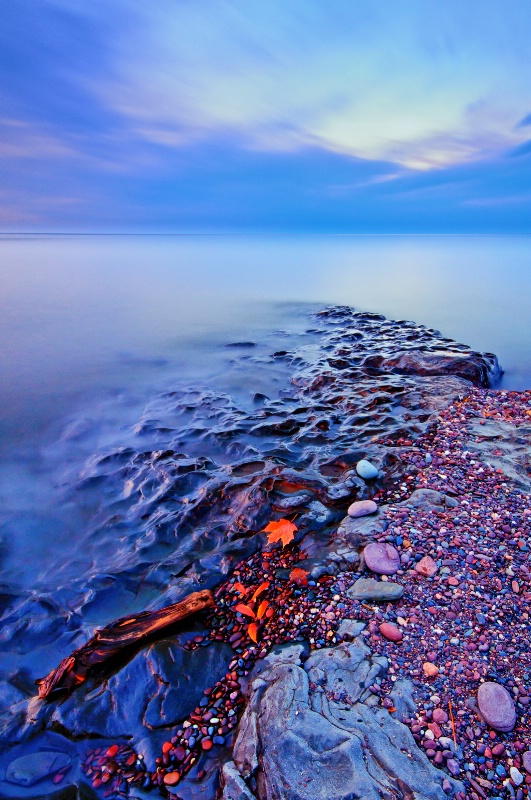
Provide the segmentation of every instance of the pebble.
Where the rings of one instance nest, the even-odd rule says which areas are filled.
[[[516,767],[512,766],[509,771],[510,778],[516,786],[520,786],[524,780],[524,776]]]
[[[366,565],[372,572],[383,575],[394,575],[400,568],[400,556],[398,551],[393,545],[384,543],[372,542],[365,547],[363,553]]]
[[[380,581],[370,578],[359,578],[347,592],[347,596],[352,599],[370,601],[395,601],[401,598],[404,592],[404,587],[391,581]]]
[[[391,623],[382,623],[379,627],[380,633],[387,639],[391,641],[396,643],[402,641],[403,635],[400,629]]]
[[[357,463],[356,467],[356,471],[360,477],[366,480],[370,480],[375,479],[378,475],[378,470],[370,461],[363,459]]]
[[[429,556],[425,556],[415,565],[414,569],[417,573],[426,577],[431,577],[437,573],[438,569],[436,562]]]
[[[354,502],[350,505],[347,512],[350,517],[355,518],[361,517],[373,514],[378,511],[378,505],[372,500],[363,500]]]
[[[531,774],[531,750],[527,750],[529,751],[524,752],[522,758],[523,766],[526,771],[527,772]]]
[[[477,696],[479,709],[487,724],[496,730],[503,732],[511,731],[514,727],[516,722],[516,714],[514,702],[507,689],[500,684],[492,681],[488,681],[480,685]]]
[[[430,678],[436,677],[439,673],[438,667],[434,664],[430,662],[424,662],[422,667],[425,675]]]

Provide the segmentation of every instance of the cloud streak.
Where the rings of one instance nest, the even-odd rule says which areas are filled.
[[[430,224],[441,227],[441,213],[448,224],[473,226],[491,224],[490,210],[506,196],[520,230],[528,195],[508,154],[516,155],[521,174],[528,176],[531,64],[527,39],[531,9],[516,0],[504,4],[429,0],[338,1],[330,8],[318,0],[248,4],[242,0],[143,3],[137,0],[80,4],[75,0],[6,0],[0,11],[0,103],[0,178],[11,199],[14,220],[28,214],[41,225],[73,224],[78,204],[53,206],[38,201],[45,196],[87,198],[83,205],[84,225],[137,226],[157,218],[167,226],[265,227],[282,223],[311,227],[320,204],[329,227],[359,224],[371,227]],[[430,197],[429,208],[408,207],[409,223],[399,203],[422,192]],[[287,210],[278,192],[287,187],[300,206]],[[224,207],[229,196],[234,214]]]

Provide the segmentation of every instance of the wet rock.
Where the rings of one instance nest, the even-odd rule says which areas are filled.
[[[396,548],[392,545],[383,543],[374,542],[367,545],[363,552],[364,559],[367,567],[373,572],[384,575],[391,575],[397,572],[400,568],[400,556]]]
[[[435,490],[421,488],[423,489],[416,489],[407,500],[407,505],[417,508],[443,507],[454,508],[458,506],[458,502],[456,499]]]
[[[404,592],[404,587],[391,581],[380,581],[370,578],[359,578],[347,592],[348,596],[353,599],[372,601],[394,601],[400,599]]]
[[[437,573],[438,569],[436,562],[429,556],[424,556],[414,567],[415,572],[425,577],[431,577]]]
[[[365,459],[363,459],[358,462],[356,466],[356,470],[359,476],[365,480],[372,480],[378,477],[378,470],[372,463]]]
[[[493,728],[501,732],[506,732],[510,731],[514,728],[516,721],[516,712],[514,702],[511,696],[505,687],[495,682],[490,681],[481,684],[478,690],[477,697],[479,709],[486,723]]]
[[[71,759],[68,754],[55,751],[40,751],[26,755],[16,759],[9,764],[6,773],[6,780],[11,783],[23,786],[31,786],[46,777],[53,774],[66,767],[71,763]]]
[[[99,685],[89,684],[82,687],[56,706],[50,720],[51,725],[59,725],[73,736],[100,736],[106,738],[113,738],[133,735],[137,738],[145,735],[145,729],[160,729],[175,726],[200,700],[206,687],[212,685],[226,669],[233,652],[229,645],[216,642],[195,652],[185,650],[172,640],[162,640],[141,651],[127,664],[107,681]]]
[[[366,646],[357,641],[314,652],[303,665],[280,659],[251,683],[249,700],[241,722],[233,753],[234,762],[242,779],[254,775],[261,800],[292,798],[299,800],[345,800],[360,796],[367,800],[381,800],[382,796],[394,800],[408,796],[421,800],[444,800],[443,780],[445,776],[431,765],[427,757],[415,744],[409,729],[381,708],[373,709],[360,700],[366,692],[365,687],[385,672],[385,661],[374,658]],[[461,786],[452,781],[452,789],[457,791]],[[233,800],[229,793],[223,800]],[[348,696],[348,705],[341,699]]]
[[[476,386],[486,388],[498,382],[502,374],[498,361],[495,355],[487,353],[481,354],[470,351],[457,353],[447,351],[429,352],[411,350],[392,357],[372,356],[365,360],[364,366],[382,373],[394,373],[406,375],[429,376],[456,376],[468,381]]]
[[[350,505],[347,512],[350,517],[355,518],[361,517],[373,514],[378,511],[378,505],[372,500],[363,500],[354,502]]]

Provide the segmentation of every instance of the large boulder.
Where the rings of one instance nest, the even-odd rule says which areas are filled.
[[[373,708],[374,698],[367,687],[386,674],[386,658],[372,656],[368,648],[358,638],[351,642],[314,652],[303,665],[300,661],[301,645],[282,649],[270,656],[250,685],[250,694],[233,751],[233,760],[243,783],[235,782],[232,764],[227,777],[224,800],[247,798],[250,785],[254,788],[250,796],[263,800],[349,800],[354,797],[370,800],[413,798],[417,800],[444,800],[447,796],[442,786],[445,775],[434,767],[416,744],[408,728],[382,708]],[[461,790],[461,785],[452,781],[452,791]]]
[[[364,368],[370,372],[391,373],[419,376],[456,376],[462,378],[479,387],[489,387],[497,383],[502,375],[502,371],[495,355],[487,353],[482,354],[471,351],[456,352],[448,351],[434,351],[410,350],[388,358],[378,355],[368,357],[364,362]]]

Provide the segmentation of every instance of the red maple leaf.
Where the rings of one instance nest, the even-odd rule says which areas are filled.
[[[283,548],[294,539],[294,532],[298,530],[295,524],[284,518],[277,521],[272,521],[264,528],[264,532],[268,533],[268,540],[269,544],[281,541]]]
[[[257,636],[258,632],[256,623],[252,622],[254,623],[249,624],[248,629],[247,627],[247,632],[251,640],[256,643],[257,641]]]

